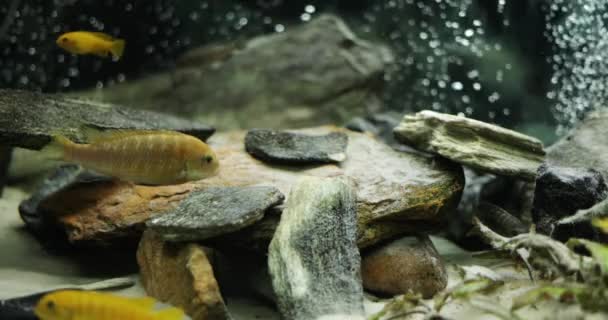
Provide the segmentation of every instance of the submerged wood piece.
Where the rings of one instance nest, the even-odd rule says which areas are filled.
[[[76,141],[81,142],[86,142],[84,128],[89,127],[101,129],[161,129],[178,131],[192,135],[204,140],[213,134],[214,128],[196,122],[156,112],[136,110],[120,106],[53,95],[6,89],[0,89],[0,145],[5,145],[39,150],[50,141],[52,135],[63,134]]]
[[[363,300],[363,291],[360,271],[361,259],[356,243],[356,229],[355,190],[348,179],[332,178],[316,178],[308,177],[297,182],[289,194],[289,199],[269,248],[268,257],[268,265],[279,310],[284,319],[304,320],[313,319],[364,319]]]
[[[213,272],[213,268],[209,256],[212,250],[195,244],[176,244],[164,242],[160,236],[148,229],[142,237],[137,253],[137,260],[140,267],[141,279],[147,294],[159,300],[181,308],[194,320],[224,320],[230,318]]]
[[[409,232],[439,227],[458,202],[464,185],[462,168],[454,163],[417,154],[398,152],[368,135],[327,127],[321,127],[299,131],[304,133],[325,134],[337,130],[348,134],[347,159],[339,165],[330,164],[315,166],[270,166],[252,157],[244,150],[243,142],[245,133],[240,131],[215,135],[208,141],[216,152],[221,167],[217,176],[195,182],[168,186],[143,186],[122,182],[91,183],[59,192],[50,197],[40,206],[43,211],[54,216],[65,228],[71,241],[75,242],[85,240],[104,241],[128,236],[138,235],[145,221],[176,207],[190,192],[211,187],[250,186],[262,185],[276,187],[282,194],[287,194],[296,181],[303,176],[329,177],[344,176],[351,178],[356,183],[357,203],[358,244],[364,247],[393,236]],[[241,239],[248,247],[270,241],[276,222],[276,215],[269,214],[266,218],[238,233],[242,235]]]
[[[406,115],[400,125],[395,128],[394,132],[396,137],[399,141],[424,151],[438,154],[456,162],[487,172],[493,173],[498,175],[513,176],[529,181],[534,181],[538,167],[542,164],[545,154],[542,143],[537,139],[498,126],[467,118],[426,110],[412,115]]]

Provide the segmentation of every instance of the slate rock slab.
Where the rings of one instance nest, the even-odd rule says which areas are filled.
[[[385,295],[393,296],[410,292],[419,293],[425,298],[430,298],[447,286],[448,278],[445,266],[437,251],[427,235],[415,237],[410,236],[395,240],[373,248],[362,254],[362,272],[363,286],[368,290]]]
[[[271,207],[281,203],[285,197],[279,190],[273,187],[257,186],[250,187],[213,187],[190,193],[186,199],[182,200],[176,208],[167,213],[148,221],[145,225],[159,233],[165,241],[198,241],[238,230],[250,225],[262,219],[266,210]]]
[[[456,162],[484,171],[500,175],[517,177],[527,181],[534,181],[538,167],[542,164],[545,154],[542,143],[537,139],[494,125],[467,118],[427,110],[411,115],[406,115],[401,123],[394,131],[397,140],[421,150],[438,154]]]
[[[602,175],[594,169],[572,168],[547,165],[543,165],[539,170],[534,197],[532,213],[533,219],[537,226],[538,231],[565,240],[568,236],[593,237],[594,232],[590,224],[580,224],[576,229],[573,224],[568,232],[568,225],[562,225],[559,233],[554,228],[557,221],[573,215],[580,209],[587,209],[600,202],[608,197],[608,188]]]
[[[224,320],[231,319],[221,294],[215,277],[211,258],[212,250],[195,244],[180,244],[164,242],[160,236],[151,230],[146,230],[143,235],[137,251],[137,260],[139,264],[142,284],[147,294],[163,302],[182,308],[192,320]]]
[[[121,106],[69,98],[53,95],[14,90],[0,89],[0,145],[20,147],[39,150],[50,141],[52,134],[62,134],[79,142],[86,141],[82,129],[86,126],[101,129],[161,129],[178,131],[198,137],[205,140],[214,133],[214,129],[203,124],[156,112],[136,110]]]
[[[333,132],[326,135],[317,136],[291,132],[260,129],[253,129],[248,132],[245,138],[245,148],[248,153],[261,160],[278,163],[297,164],[320,163],[343,162],[346,158],[346,148],[348,143],[348,139],[347,135],[341,132]]]
[[[139,236],[145,222],[174,208],[191,192],[211,187],[230,187],[263,185],[275,187],[286,196],[297,180],[303,176],[329,177],[347,176],[356,182],[357,202],[358,244],[364,247],[385,239],[413,231],[437,230],[457,205],[464,183],[462,168],[453,162],[413,153],[398,152],[369,136],[332,127],[319,127],[299,131],[306,134],[325,134],[338,130],[348,134],[347,159],[339,165],[329,164],[314,166],[283,166],[269,165],[250,156],[244,149],[243,143],[246,132],[238,131],[217,134],[210,138],[209,143],[216,153],[221,164],[218,175],[203,180],[170,186],[143,186],[117,181],[105,183],[92,183],[60,191],[43,201],[40,208],[51,214],[65,229],[71,242],[118,240],[125,237]],[[281,213],[267,215],[255,224],[233,234],[239,239],[231,239],[232,243],[241,243],[246,246],[266,249],[276,227]]]
[[[268,263],[279,310],[284,319],[304,320],[317,319],[364,319],[363,302],[363,292],[360,273],[360,255],[356,243],[357,234],[355,189],[347,179],[335,178],[317,178],[311,177],[300,180],[292,189],[280,222],[269,248]]]
[[[367,41],[358,35],[339,17],[332,15],[319,15],[309,22],[287,28],[284,32],[261,35],[238,43],[215,44],[211,47],[193,49],[182,56],[176,69],[99,90],[75,93],[104,101],[153,110],[167,110],[186,117],[204,120],[226,129],[252,128],[299,128],[329,123],[342,123],[355,116],[380,107],[382,75],[390,69],[396,59],[390,49],[382,43]]]

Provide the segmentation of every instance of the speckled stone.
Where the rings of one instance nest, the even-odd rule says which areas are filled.
[[[447,283],[447,273],[444,264],[427,235],[417,237],[405,237],[374,248],[363,254],[362,269],[363,286],[368,290],[387,295],[397,295],[409,292],[422,294],[424,298],[429,298],[446,287]]]
[[[180,202],[176,208],[167,213],[148,221],[146,225],[160,234],[166,241],[198,241],[238,230],[250,225],[262,219],[267,209],[282,202],[285,197],[279,190],[273,187],[257,186],[249,187],[213,187],[190,193],[187,198]]]
[[[302,178],[290,192],[289,199],[269,248],[268,263],[279,310],[284,319],[304,320],[313,319],[364,319],[363,302],[363,292],[360,275],[360,255],[356,243],[356,206],[354,189],[350,181],[339,178],[310,178]]]

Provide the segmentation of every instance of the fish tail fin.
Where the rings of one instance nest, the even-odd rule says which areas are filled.
[[[125,41],[120,39],[116,40],[115,39],[112,43],[111,49],[110,50],[115,59],[117,59],[117,60],[121,58],[123,54],[125,46]]]
[[[51,140],[41,151],[50,159],[59,161],[64,160],[65,151],[66,147],[68,147],[74,143],[66,137],[61,135],[56,135],[51,138]]]
[[[168,307],[170,308],[164,309],[162,310],[157,313],[156,314],[156,319],[159,320],[181,320],[183,319],[185,315],[183,311],[181,309],[173,307]]]

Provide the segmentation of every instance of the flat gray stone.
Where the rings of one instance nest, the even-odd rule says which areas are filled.
[[[258,159],[270,162],[293,164],[324,163],[340,162],[346,160],[346,149],[348,142],[348,137],[345,133],[339,132],[334,132],[324,135],[311,135],[282,131],[259,129],[253,129],[248,132],[245,138],[245,147],[247,152]]]
[[[81,143],[87,140],[82,130],[86,127],[92,127],[100,129],[159,129],[179,131],[205,140],[215,132],[213,128],[199,123],[156,112],[136,110],[121,106],[89,101],[67,98],[60,96],[14,90],[0,90],[0,145],[19,147],[38,150],[48,143],[54,134],[62,134]]]
[[[467,118],[427,110],[411,115],[406,115],[401,123],[394,131],[397,140],[421,150],[437,154],[459,163],[483,171],[500,175],[517,177],[529,181],[535,181],[537,169],[543,161],[545,153],[541,141],[532,137],[494,125]]]
[[[363,292],[360,273],[360,256],[356,243],[357,231],[355,189],[349,180],[342,178],[321,178],[307,177],[301,179],[292,189],[280,222],[269,248],[268,262],[274,290],[277,297],[279,310],[284,319],[302,320],[323,319],[364,319],[363,306]]]
[[[187,198],[181,201],[177,207],[170,212],[149,220],[146,225],[159,233],[165,241],[200,241],[220,235],[236,231],[252,224],[262,219],[266,210],[282,202],[285,197],[279,190],[273,187],[257,186],[249,187],[213,187],[190,193]]]

